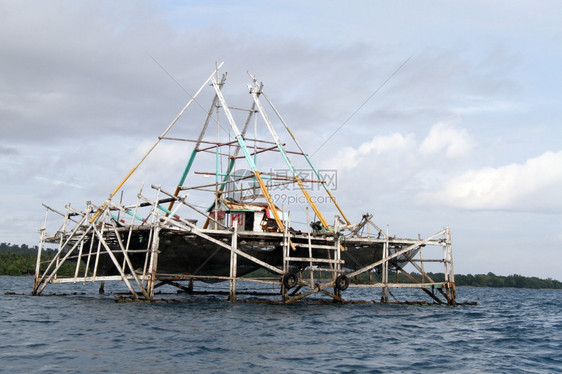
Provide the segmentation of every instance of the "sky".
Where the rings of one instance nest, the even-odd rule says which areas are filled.
[[[368,211],[379,226],[400,237],[429,236],[446,226],[451,227],[456,273],[517,274],[562,280],[562,26],[559,20],[562,4],[558,1],[274,1],[268,2],[246,1],[0,1],[0,197],[0,242],[35,245],[46,214],[42,202],[63,212],[67,203],[81,210],[87,200],[100,205],[211,74],[218,62],[225,62],[221,70],[229,73],[225,93],[231,102],[248,107],[249,72],[263,82],[267,94],[318,168],[337,172],[336,198],[353,223]],[[130,180],[135,195],[141,183],[175,186],[191,150],[187,145],[174,145],[151,154],[146,167]],[[177,135],[196,138],[209,104],[203,94],[178,123]]]

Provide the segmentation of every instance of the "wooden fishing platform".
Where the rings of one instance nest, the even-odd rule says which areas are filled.
[[[390,288],[413,288],[421,290],[431,303],[455,305],[455,288],[450,228],[445,228],[427,237],[399,238],[375,225],[372,214],[364,214],[355,224],[349,220],[330,191],[329,182],[314,165],[254,77],[248,87],[252,101],[247,109],[227,105],[223,92],[227,74],[219,75],[221,63],[141,159],[100,206],[89,202],[80,210],[67,205],[64,213],[46,205],[45,223],[41,230],[33,294],[41,295],[49,284],[100,282],[116,281],[125,284],[129,294],[121,300],[155,301],[155,290],[166,285],[188,294],[217,294],[232,302],[279,302],[288,304],[320,296],[331,302],[354,302],[346,298],[346,290],[357,287],[380,290],[380,301],[384,303],[407,302],[389,300]],[[159,185],[151,185],[150,198],[140,187],[135,203],[124,204],[116,196],[147,157],[161,142],[195,144],[178,184],[169,190]],[[197,139],[175,136],[172,130],[180,118],[203,91],[210,88],[211,105],[202,119],[202,129]],[[272,285],[278,292],[255,292],[250,300],[239,286],[247,283]],[[288,209],[279,206],[280,191],[298,196],[304,203]],[[51,260],[41,259],[45,245],[57,245],[57,253]],[[428,274],[428,268],[441,267],[445,280],[435,282]],[[328,203],[321,207],[334,213],[334,220],[329,224],[318,203],[320,195]],[[228,282],[228,291],[215,291],[204,286],[212,282]],[[283,128],[289,136],[290,145],[282,141],[275,128]],[[50,233],[47,228],[52,212],[56,215],[56,230]],[[291,215],[305,220],[304,226],[294,228],[291,223]],[[202,158],[204,169],[194,170],[195,158]],[[63,264],[74,266],[72,274],[62,274]],[[216,125],[216,133],[210,134],[211,124]],[[219,118],[226,118],[227,125],[220,123]],[[268,168],[260,167],[262,160]]]

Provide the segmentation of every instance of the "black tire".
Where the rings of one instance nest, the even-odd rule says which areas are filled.
[[[349,280],[346,275],[344,275],[342,274],[337,277],[335,281],[335,288],[336,288],[341,291],[345,291],[348,288],[349,284]]]
[[[296,274],[292,273],[288,273],[283,275],[282,280],[283,284],[286,289],[290,289],[296,286],[298,282],[298,278]]]

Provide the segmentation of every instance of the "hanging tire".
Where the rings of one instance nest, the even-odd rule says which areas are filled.
[[[298,282],[298,278],[296,274],[292,273],[286,273],[288,274],[284,274],[282,278],[282,282],[284,286],[286,289],[290,289],[296,286]]]
[[[349,280],[346,275],[344,275],[342,274],[337,277],[335,281],[335,288],[337,288],[339,290],[344,291],[348,288],[349,284]]]

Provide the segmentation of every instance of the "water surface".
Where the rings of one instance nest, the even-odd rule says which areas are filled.
[[[108,373],[122,372],[137,373],[205,372],[214,373],[344,373],[361,372],[378,373],[431,372],[480,373],[531,373],[562,372],[562,291],[458,287],[458,301],[478,301],[478,306],[426,306],[370,304],[358,305],[317,304],[273,305],[225,302],[223,297],[192,298],[185,303],[116,303],[111,293],[123,289],[120,285],[106,283],[107,295],[98,295],[96,286],[63,285],[47,288],[46,292],[80,292],[69,296],[8,296],[3,292],[30,293],[33,279],[29,277],[0,277],[0,371],[14,373],[73,373],[77,372]],[[344,295],[354,299],[377,300],[380,296],[379,291],[349,288]],[[423,299],[422,293],[418,291],[412,298]],[[397,290],[392,293],[399,298],[403,295]],[[189,296],[173,296],[187,301]]]

